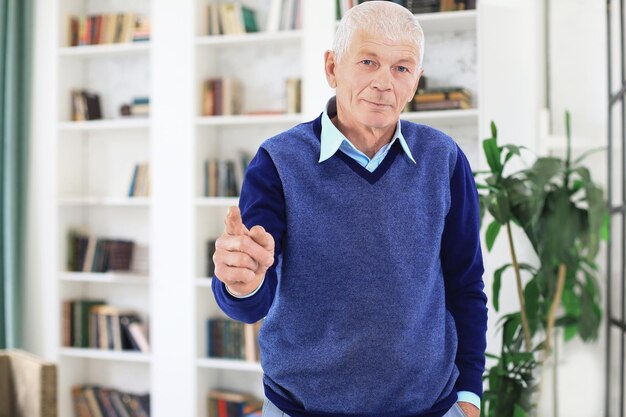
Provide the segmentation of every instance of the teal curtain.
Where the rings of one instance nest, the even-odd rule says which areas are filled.
[[[26,224],[27,206],[27,172],[30,111],[31,66],[32,58],[33,0],[0,0],[0,348],[13,348],[22,347],[23,311],[24,301]]]

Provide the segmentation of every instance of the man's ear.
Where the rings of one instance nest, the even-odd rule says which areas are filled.
[[[415,82],[414,87],[412,91],[413,94],[411,96],[407,101],[407,102],[411,102],[413,99],[417,90],[419,83],[419,81],[424,72],[424,71],[423,67],[420,66],[418,71],[417,78]]]
[[[336,61],[334,51],[328,50],[324,53],[325,71],[326,76],[328,84],[332,88],[336,88],[337,85],[335,72],[336,70]]]

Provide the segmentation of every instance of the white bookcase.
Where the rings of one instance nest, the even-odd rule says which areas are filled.
[[[214,387],[231,388],[263,396],[261,366],[255,363],[207,357],[207,318],[223,315],[214,301],[206,271],[206,241],[222,234],[227,207],[237,204],[238,198],[203,196],[203,162],[207,157],[233,158],[242,147],[253,154],[263,140],[302,121],[317,117],[332,94],[323,74],[323,52],[331,46],[335,22],[335,1],[303,1],[302,29],[269,33],[264,30],[271,1],[241,0],[256,11],[260,33],[241,35],[206,36],[202,33],[204,9],[212,0],[56,0],[55,23],[56,51],[55,126],[51,126],[55,152],[56,232],[47,239],[57,266],[49,274],[57,288],[48,295],[56,305],[55,326],[59,333],[45,342],[56,354],[59,366],[59,404],[61,417],[74,415],[70,392],[73,384],[94,383],[130,391],[151,393],[152,417],[208,416],[207,392]],[[477,170],[479,143],[479,51],[477,37],[480,10],[420,15],[426,35],[425,73],[432,85],[460,84],[475,92],[475,108],[470,110],[408,113],[403,118],[441,128],[457,140]],[[61,347],[61,301],[78,298],[105,298],[109,304],[136,309],[150,324],[151,354]],[[130,238],[150,250],[149,274],[72,273],[65,270],[67,230],[80,225],[99,237]],[[150,43],[67,47],[66,14],[137,12],[150,15],[152,27]],[[285,107],[285,78],[302,78],[302,114],[201,116],[202,82],[209,77],[231,75],[243,82],[243,111]],[[70,89],[84,87],[101,94],[105,120],[84,122],[70,121]],[[134,163],[150,162],[151,197],[127,198]],[[117,116],[120,103],[132,100],[133,96],[150,96],[151,116],[144,119],[123,119]]]

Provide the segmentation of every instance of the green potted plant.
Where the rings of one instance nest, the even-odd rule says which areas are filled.
[[[501,230],[505,229],[511,261],[500,267],[494,273],[492,299],[494,309],[498,312],[500,290],[505,277],[513,276],[519,302],[519,310],[505,315],[497,322],[502,336],[502,347],[499,355],[487,355],[495,364],[486,370],[485,377],[487,384],[483,400],[483,415],[487,417],[522,417],[536,414],[542,367],[553,352],[555,328],[562,328],[565,342],[577,336],[588,342],[596,339],[602,316],[596,259],[601,239],[606,238],[608,227],[607,205],[600,187],[593,182],[589,169],[581,163],[593,150],[574,160],[571,156],[570,114],[566,111],[566,128],[567,146],[565,159],[554,157],[537,157],[529,168],[510,173],[505,172],[512,160],[522,159],[522,151],[529,152],[526,148],[513,145],[499,145],[496,125],[491,123],[492,137],[482,141],[489,170],[475,173],[481,212],[481,227],[484,226],[485,213],[489,212],[493,219],[488,225],[485,232],[487,250],[491,251]],[[534,264],[518,260],[511,227],[521,228],[537,259]]]

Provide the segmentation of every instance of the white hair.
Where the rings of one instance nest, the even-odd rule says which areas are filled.
[[[419,67],[423,64],[424,46],[424,33],[416,17],[406,8],[391,1],[365,1],[347,11],[341,20],[336,31],[333,44],[333,51],[338,62],[346,51],[347,52],[353,37],[358,31],[363,30],[380,36],[393,42],[407,41],[413,42],[419,51]]]

